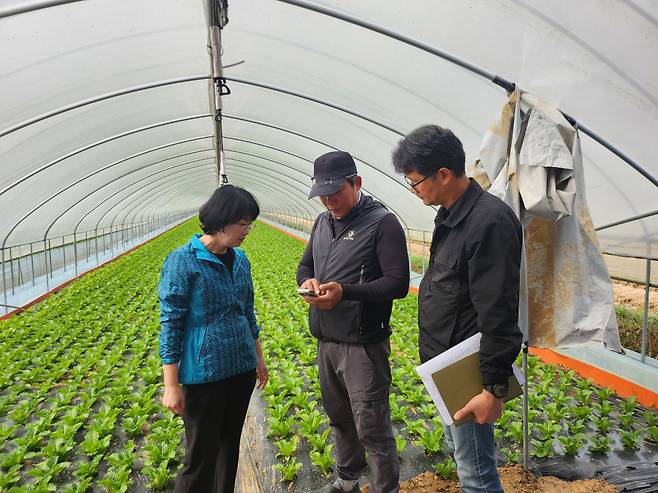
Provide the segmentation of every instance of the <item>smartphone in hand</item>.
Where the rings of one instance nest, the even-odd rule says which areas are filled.
[[[303,288],[298,288],[296,292],[302,296],[317,297],[318,295],[316,292],[309,289]]]

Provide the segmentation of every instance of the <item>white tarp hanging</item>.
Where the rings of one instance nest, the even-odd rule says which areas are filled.
[[[521,219],[525,233],[525,264],[522,278],[526,283],[521,292],[521,311],[520,324],[531,345],[539,347],[565,347],[588,343],[599,343],[612,350],[621,352],[610,277],[600,249],[586,201],[581,149],[578,133],[560,112],[545,102],[533,98],[526,93],[517,91],[512,94],[498,118],[485,135],[473,175],[486,186],[490,184],[489,191],[505,200]]]

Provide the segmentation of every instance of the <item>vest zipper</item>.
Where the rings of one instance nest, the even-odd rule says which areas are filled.
[[[359,334],[361,337],[364,333],[363,326],[363,322],[362,324],[363,318],[364,302],[360,302],[360,307],[359,328]],[[362,264],[361,267],[359,278],[359,284],[363,284],[364,280],[364,274],[365,264]]]

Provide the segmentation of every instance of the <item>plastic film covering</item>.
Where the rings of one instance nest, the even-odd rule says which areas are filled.
[[[266,210],[314,215],[323,209],[319,201],[307,199],[314,158],[335,148],[353,153],[367,192],[386,203],[409,229],[431,230],[434,211],[415,198],[392,169],[391,153],[401,136],[422,124],[434,123],[451,128],[463,141],[469,164],[477,158],[482,137],[508,96],[505,90],[483,77],[419,48],[346,21],[302,7],[309,5],[331,10],[420,42],[496,75],[561,109],[639,163],[649,175],[658,176],[658,65],[650,62],[658,58],[658,5],[650,0],[619,2],[538,2],[509,0],[385,2],[371,0],[307,2],[254,0],[229,2],[229,22],[222,31],[222,61],[231,95],[222,96],[225,166],[230,182],[251,189]],[[147,216],[198,207],[217,183],[212,102],[209,98],[210,63],[205,12],[212,1],[99,0],[69,3],[28,11],[39,2],[0,2],[2,57],[0,65],[0,238],[12,245],[79,230],[118,224]],[[583,135],[582,147],[587,199],[595,228],[658,210],[657,186],[600,144]],[[657,215],[599,230],[602,251],[656,258]],[[30,123],[41,116],[94,99],[100,100]],[[26,12],[2,17],[13,8]]]
[[[245,62],[227,71],[234,94],[226,100],[225,111],[323,139],[327,144],[347,150],[375,167],[356,161],[366,187],[370,187],[413,229],[431,229],[434,213],[401,187],[399,177],[393,175],[390,154],[400,137],[395,131],[405,133],[422,124],[435,123],[450,127],[464,142],[468,162],[475,161],[484,131],[507,97],[504,90],[485,79],[434,55],[351,23],[284,2],[256,1],[230,4],[230,22],[224,34],[225,60]],[[658,70],[646,61],[658,53],[657,6],[652,3],[553,2],[547,5],[536,2],[354,2],[318,2],[314,3],[414,39],[495,74],[552,103],[635,159],[653,175],[658,175],[655,138],[650,137],[658,131]],[[619,158],[588,137],[582,137],[587,198],[595,226],[629,218],[658,208],[657,187]],[[599,232],[602,249],[647,256],[656,232],[654,217]],[[239,129],[242,136],[259,131],[269,143],[282,141],[310,158],[328,150],[252,124]],[[336,109],[341,107],[369,118],[372,122]],[[236,133],[233,120],[225,122],[226,131]],[[331,106],[306,99],[299,95],[320,99]]]
[[[0,241],[6,240],[6,246],[122,223],[136,218],[197,207],[217,183],[214,161],[212,120],[208,102],[208,61],[203,3],[191,2],[74,2],[0,18],[2,60],[0,67],[0,207],[4,216],[0,228]],[[192,190],[182,186],[191,175],[198,178]],[[159,194],[168,194],[169,200],[160,201],[156,210]],[[139,196],[146,200],[140,207]]]

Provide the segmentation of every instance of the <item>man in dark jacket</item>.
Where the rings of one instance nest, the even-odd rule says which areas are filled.
[[[358,477],[369,462],[371,474],[370,493],[395,493],[399,491],[399,463],[390,419],[389,396],[391,377],[389,361],[390,347],[389,342],[392,299],[406,297],[409,283],[409,270],[405,236],[397,218],[381,204],[361,192],[361,180],[352,157],[348,153],[336,151],[321,155],[314,163],[313,186],[308,198],[318,196],[328,210],[317,217],[310,238],[297,270],[297,281],[300,286],[313,292],[314,296],[303,296],[309,304],[309,324],[311,332],[318,340],[319,377],[323,404],[335,433],[338,479],[323,489],[322,493],[359,492]]]
[[[461,142],[450,130],[428,124],[415,130],[401,140],[393,155],[393,161],[396,171],[403,173],[412,191],[428,206],[439,205],[430,251],[429,267],[420,284],[418,301],[419,347],[421,362],[426,361],[479,332],[483,333],[480,344],[480,369],[484,389],[453,417],[459,421],[471,415],[473,419],[457,426],[444,427],[449,444],[454,450],[458,474],[463,492],[503,492],[496,468],[493,423],[501,416],[512,364],[519,352],[522,338],[518,325],[518,301],[522,234],[520,224],[513,211],[500,199],[486,192],[476,182],[465,176],[465,156]]]

